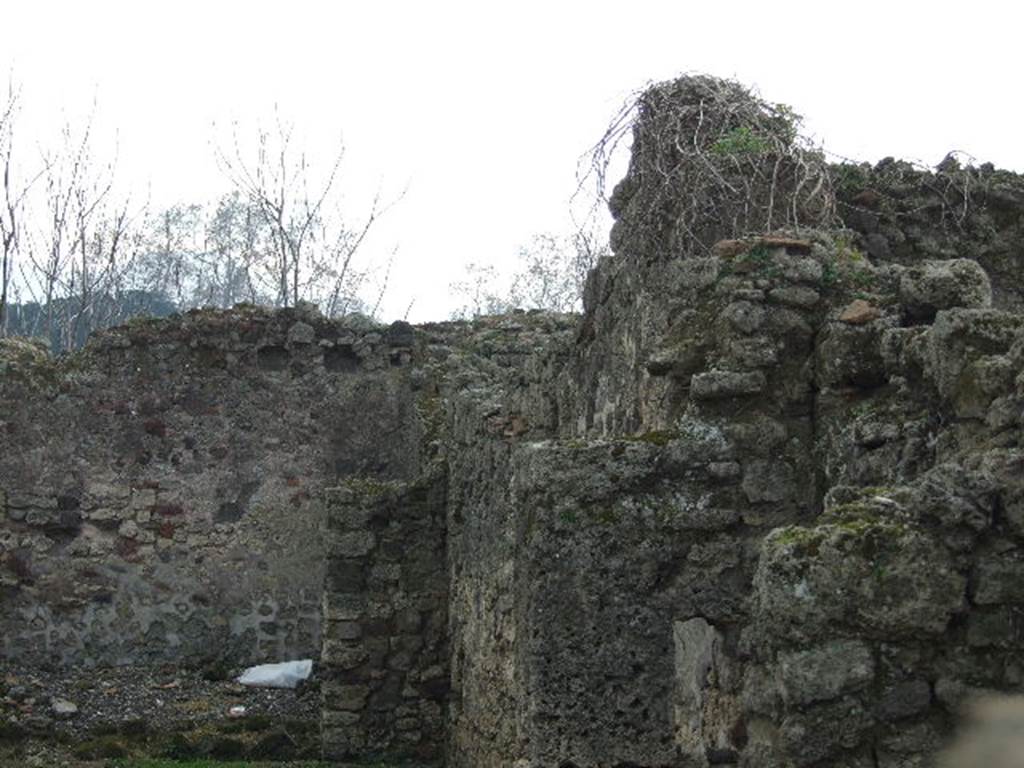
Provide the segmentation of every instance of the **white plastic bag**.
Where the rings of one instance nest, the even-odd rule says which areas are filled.
[[[240,684],[257,687],[288,688],[295,688],[299,682],[306,680],[312,672],[312,659],[304,659],[256,666],[247,668],[237,680]]]

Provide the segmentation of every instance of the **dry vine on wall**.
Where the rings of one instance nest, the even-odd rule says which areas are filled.
[[[769,103],[739,83],[701,75],[684,77],[650,86],[631,98],[587,157],[586,175],[594,180],[601,196],[606,196],[608,166],[615,150],[628,135],[633,137],[632,159],[626,176],[615,188],[608,201],[617,222],[612,234],[612,246],[617,253],[647,254],[704,255],[718,239],[804,227],[828,226],[837,223],[835,197],[828,165],[823,152],[799,133],[800,118],[784,105]]]

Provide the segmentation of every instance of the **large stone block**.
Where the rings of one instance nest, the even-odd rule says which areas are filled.
[[[955,308],[988,308],[992,302],[992,291],[987,273],[977,262],[969,259],[951,259],[941,261],[927,260],[906,270],[900,278],[899,289],[901,309],[906,320],[916,324],[932,322],[938,311]]]
[[[875,664],[871,648],[860,640],[837,640],[810,649],[780,654],[776,665],[783,703],[787,705],[803,706],[814,702],[834,699],[844,693],[863,688],[873,681],[875,674]]]
[[[729,371],[713,370],[694,375],[691,380],[691,397],[697,400],[713,400],[754,395],[763,391],[766,386],[765,374],[760,371]]]
[[[965,609],[967,578],[958,572],[949,553],[929,536],[905,523],[862,517],[854,517],[808,528],[792,527],[777,529],[765,539],[754,583],[756,613],[764,637],[804,641],[850,633],[869,638],[906,639],[925,636],[942,637],[953,615]]]

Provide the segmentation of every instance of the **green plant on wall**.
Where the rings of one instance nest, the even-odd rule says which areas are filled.
[[[840,280],[838,270],[834,262],[828,261],[823,264],[821,285],[826,289],[831,289],[838,285]]]
[[[822,282],[823,288],[830,289],[842,286],[858,290],[858,298],[867,298],[867,292],[877,288],[878,277],[865,253],[857,247],[852,239],[843,233],[834,240],[834,256],[823,263]]]
[[[773,119],[773,125],[779,138],[787,145],[793,144],[798,137],[800,127],[802,119],[794,110],[790,105],[782,103],[776,103],[772,105]]]
[[[852,286],[859,289],[864,290],[871,288],[875,281],[875,276],[870,270],[861,268],[854,268],[849,271],[849,280]]]
[[[769,140],[753,131],[749,126],[742,125],[732,129],[719,138],[710,148],[711,152],[717,155],[731,157],[766,154],[770,149],[771,145]]]
[[[865,254],[856,246],[852,238],[846,234],[840,234],[835,239],[835,246],[837,257],[841,262],[852,264],[860,264],[867,261]]]
[[[736,263],[742,266],[742,271],[755,274],[760,277],[772,279],[780,277],[782,272],[773,257],[771,249],[763,243],[759,243],[736,258]]]
[[[850,163],[844,163],[830,167],[831,174],[836,191],[844,196],[852,196],[868,187],[869,183],[869,176],[864,167]]]
[[[771,261],[771,257],[769,249],[762,243],[760,243],[741,255],[742,260],[758,268],[766,267]]]

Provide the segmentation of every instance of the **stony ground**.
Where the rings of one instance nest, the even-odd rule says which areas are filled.
[[[213,759],[316,759],[319,755],[319,683],[315,677],[296,690],[251,688],[238,684],[223,669],[185,670],[175,667],[129,667],[48,673],[36,669],[27,674],[9,666],[0,668],[0,765],[65,765],[102,764],[118,758]]]

